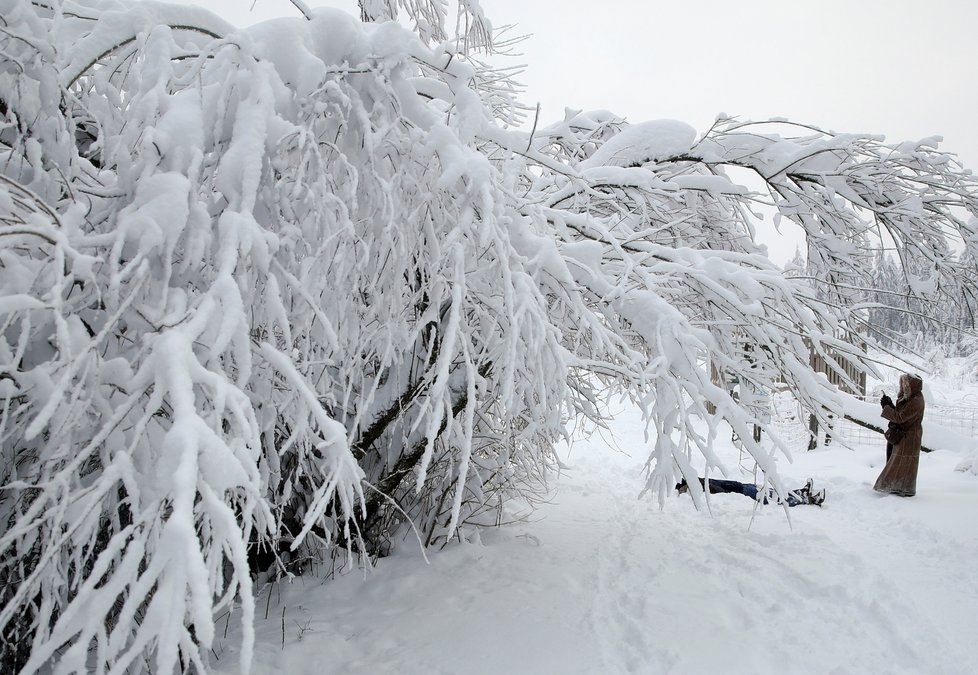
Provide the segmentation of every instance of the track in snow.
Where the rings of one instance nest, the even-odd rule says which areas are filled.
[[[778,506],[755,510],[751,501],[739,495],[713,495],[710,513],[696,512],[687,497],[669,500],[665,510],[637,497],[641,484],[641,450],[628,457],[597,441],[575,445],[566,460],[573,468],[559,479],[555,496],[526,523],[486,533],[481,545],[457,545],[432,554],[427,566],[410,542],[365,578],[357,572],[322,585],[309,577],[273,591],[269,621],[259,621],[257,673],[707,673],[975,673],[978,656],[971,632],[978,622],[978,480],[952,470],[956,458],[935,453],[922,458],[919,494],[913,500],[877,496],[869,487],[881,467],[876,451],[833,449],[804,454],[781,471],[799,483],[809,474],[830,491],[826,507],[792,508],[790,523]],[[626,415],[615,424],[621,448],[642,448],[642,433],[635,418]],[[231,648],[221,652],[221,669],[234,670]],[[283,650],[281,620],[284,607],[287,626]],[[728,449],[731,467],[737,465],[735,450]]]

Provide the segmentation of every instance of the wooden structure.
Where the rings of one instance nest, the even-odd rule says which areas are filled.
[[[865,397],[867,389],[867,374],[858,364],[831,350],[826,354],[832,362],[827,361],[825,356],[817,352],[809,342],[810,367],[815,372],[824,374],[830,384],[834,385],[844,392],[856,396]],[[738,383],[737,379],[724,372],[711,361],[710,366],[712,383],[733,394],[733,389]],[[810,435],[809,450],[817,447],[819,432],[817,416],[813,412],[809,417],[809,431]],[[851,344],[855,344],[865,353],[868,345],[857,335],[851,334],[843,337]],[[756,441],[760,441],[761,427],[755,424],[754,437]],[[825,436],[825,445],[831,442],[831,425]],[[711,415],[716,413],[716,407],[709,402],[707,408]],[[746,354],[752,351],[752,345],[744,345]]]
[[[828,354],[834,362],[834,368],[829,364],[822,355],[817,353],[814,348],[810,348],[810,365],[813,371],[825,374],[829,383],[835,385],[841,390],[854,396],[865,396],[867,383],[866,373],[856,364],[842,356],[832,352]],[[860,341],[860,347],[865,354],[866,346],[865,341]],[[845,377],[839,371],[841,370]]]
[[[865,397],[867,390],[867,381],[866,372],[855,363],[829,349],[828,356],[833,360],[832,365],[810,345],[810,365],[813,371],[825,375],[829,383],[834,385],[842,391],[854,396]],[[808,449],[811,450],[818,446],[819,428],[817,417],[814,412],[809,415],[809,433],[810,437]],[[866,342],[857,336],[851,334],[847,336],[851,345],[856,343],[865,354],[867,347]],[[826,431],[824,444],[828,445],[831,441],[831,421]]]

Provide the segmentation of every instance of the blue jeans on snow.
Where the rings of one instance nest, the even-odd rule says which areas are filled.
[[[743,483],[738,481],[725,479],[709,479],[710,492],[719,493],[739,493],[768,505],[770,500],[780,504],[780,501],[775,493],[770,489],[766,490],[764,495],[759,498],[758,493],[758,488],[756,485]],[[803,503],[793,492],[789,492],[784,500],[790,508]]]

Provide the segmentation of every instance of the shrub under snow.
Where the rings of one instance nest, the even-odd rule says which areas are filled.
[[[528,136],[507,126],[518,117],[509,82],[442,34],[442,3],[405,3],[422,21],[421,38],[393,23],[363,23],[337,11],[321,10],[236,31],[205,11],[150,2],[0,0],[0,663],[27,672],[205,671],[217,616],[230,609],[243,626],[242,671],[249,668],[256,576],[296,573],[310,556],[383,554],[409,519],[424,544],[443,542],[468,526],[499,523],[513,499],[533,499],[554,462],[551,447],[575,415],[599,422],[599,398],[612,389],[640,401],[650,428],[649,489],[661,500],[699,452],[716,468],[710,444],[723,418],[746,440],[754,419],[711,380],[710,362],[759,390],[783,382],[817,415],[836,407],[836,391],[809,370],[809,349],[861,357],[844,339],[865,317],[847,293],[860,285],[860,259],[885,242],[928,267],[907,286],[922,298],[948,294],[974,302],[975,272],[951,252],[955,240],[977,259],[975,180],[929,142],[897,145],[786,124],[758,126],[723,118],[703,137],[679,121],[628,123],[607,113],[579,114]],[[818,281],[784,277],[753,240],[753,193],[726,176],[728,165],[753,171],[782,215],[807,231]],[[476,3],[466,3],[466,46],[487,46],[490,29]],[[748,450],[780,490],[768,451],[747,440]],[[381,3],[364,3],[364,18],[385,18]]]

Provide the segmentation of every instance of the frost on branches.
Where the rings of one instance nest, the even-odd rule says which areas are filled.
[[[754,420],[711,380],[711,366],[733,373],[759,389],[786,385],[815,414],[838,410],[836,391],[809,369],[809,349],[864,358],[846,337],[864,330],[865,308],[849,302],[874,251],[891,246],[922,275],[907,277],[905,292],[924,300],[943,295],[975,300],[976,220],[976,180],[930,142],[895,145],[786,123],[755,125],[722,118],[703,136],[678,121],[629,124],[609,113],[577,114],[531,135],[511,130],[520,117],[511,82],[467,50],[491,47],[491,28],[474,0],[459,3],[464,35],[448,39],[443,2],[363,2],[363,18],[383,19],[404,8],[415,16],[419,33],[322,9],[237,32],[205,11],[156,3],[0,0],[0,627],[2,667],[27,672],[207,671],[216,618],[229,611],[242,626],[241,669],[249,669],[256,580],[301,572],[307,561],[335,555],[369,560],[412,529],[425,546],[511,517],[511,506],[538,495],[555,461],[552,449],[571,417],[599,423],[602,397],[622,392],[641,404],[650,429],[649,491],[661,501],[697,455],[722,471],[710,448],[722,419],[747,440]],[[786,278],[754,240],[755,208],[764,201],[806,232],[817,279]],[[775,487],[781,489],[769,452],[748,440],[747,447]],[[729,171],[751,172],[764,195],[738,183]]]

